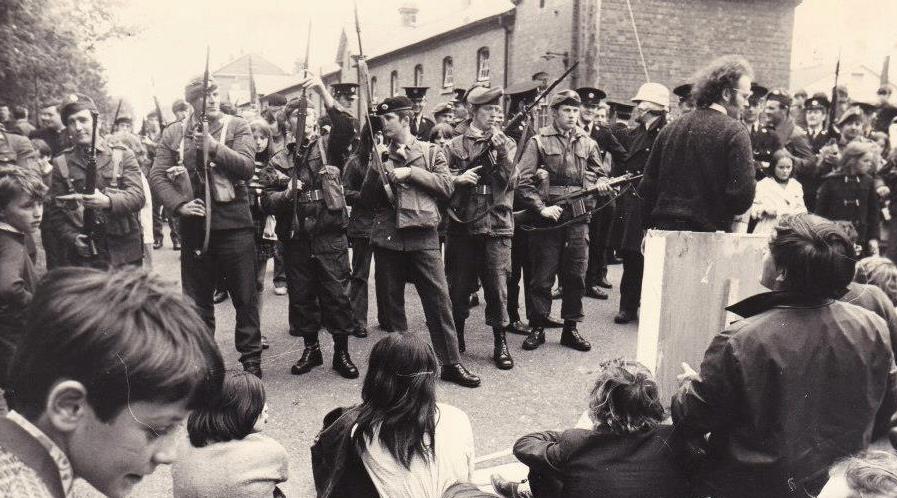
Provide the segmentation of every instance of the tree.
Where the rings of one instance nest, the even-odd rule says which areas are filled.
[[[97,42],[123,34],[127,28],[118,24],[113,14],[119,0],[4,0],[0,5],[0,100],[7,103],[25,105],[36,108],[40,102],[50,99],[57,100],[76,91],[94,98],[101,112],[106,113],[110,105],[102,68],[94,57],[94,47]]]

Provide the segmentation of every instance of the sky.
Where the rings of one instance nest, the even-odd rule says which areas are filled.
[[[313,19],[310,66],[313,70],[333,64],[341,28],[353,23],[353,0],[121,0],[122,6],[117,14],[123,24],[134,27],[129,36],[107,42],[98,48],[97,57],[105,68],[110,95],[125,97],[138,112],[151,109],[153,94],[157,95],[164,106],[182,95],[184,82],[202,72],[206,47],[210,47],[210,66],[212,71],[242,54],[259,53],[288,72],[292,72],[295,61],[304,56],[308,20]],[[840,51],[843,64],[863,63],[878,70],[885,55],[893,53],[897,66],[897,30],[893,30],[893,19],[897,19],[897,0],[804,0],[796,9],[792,61],[792,68],[824,63],[833,65]],[[358,0],[363,30],[387,30],[391,27],[378,19],[378,13],[396,10],[405,0]],[[416,0],[422,10],[445,8],[452,3],[477,0]],[[640,1],[634,0],[632,8],[639,9]]]

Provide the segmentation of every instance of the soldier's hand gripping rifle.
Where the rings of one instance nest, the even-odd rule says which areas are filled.
[[[206,108],[207,103],[209,80],[209,48],[207,47],[205,66],[203,78],[202,97],[199,122],[199,129],[202,139],[202,146],[201,163],[198,168],[203,186],[204,192],[204,206],[205,210],[204,225],[204,236],[201,250],[197,250],[197,256],[201,256],[207,254],[210,242],[212,209],[212,202],[209,169],[209,144],[208,135],[209,121]],[[225,137],[221,137],[223,141]]]
[[[293,146],[293,159],[294,169],[291,175],[290,183],[292,208],[294,221],[299,219],[298,213],[299,207],[299,194],[303,187],[299,179],[299,174],[302,164],[302,160],[307,150],[304,146],[306,139],[306,124],[308,113],[308,100],[307,89],[303,88],[299,97],[299,103],[296,111],[297,115],[296,123],[293,132],[294,143]],[[306,48],[303,72],[305,78],[308,74],[309,58],[310,52],[309,50],[311,38],[311,21],[309,21],[308,27]],[[298,228],[292,225],[290,236]],[[290,121],[290,115],[288,115],[286,120]]]
[[[86,163],[85,179],[84,184],[84,194],[93,195],[97,188],[97,157],[96,146],[98,122],[99,114],[95,111],[91,111],[92,121],[92,132],[91,143]],[[98,256],[98,251],[94,239],[94,232],[97,222],[96,209],[85,206],[83,213],[83,223],[82,234],[86,236],[86,242],[88,246],[90,256]]]
[[[359,97],[362,101],[361,107],[364,111],[363,121],[361,125],[361,130],[368,130],[373,150],[370,155],[369,166],[377,173],[388,201],[391,205],[395,205],[395,195],[380,154],[376,149],[375,130],[379,129],[375,124],[375,120],[380,119],[371,116],[371,108],[373,97],[370,85],[370,76],[362,48],[362,40],[357,1],[354,3],[355,22],[358,44],[358,57],[357,62],[359,87],[360,86]],[[363,126],[366,122],[368,126]]]
[[[578,220],[604,207],[603,205],[591,210],[586,209],[585,202],[589,197],[608,194],[603,187],[595,186],[573,191],[569,193],[560,195],[551,200],[545,207],[556,206],[562,207],[563,212],[556,222],[546,219],[531,210],[520,210],[514,212],[515,223],[525,230],[552,230],[566,225],[573,221]],[[642,174],[627,173],[623,175],[608,179],[605,183],[612,188],[622,185],[636,182],[642,178]],[[537,224],[541,228],[536,228]]]

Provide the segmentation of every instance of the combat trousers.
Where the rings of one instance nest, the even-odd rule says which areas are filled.
[[[533,307],[530,286],[532,272],[531,261],[529,255],[529,233],[518,228],[514,233],[511,251],[511,271],[507,286],[507,308],[510,322],[520,321],[519,306],[520,282],[523,278],[523,287],[525,312],[528,322],[532,320],[532,313]]]
[[[583,222],[571,225],[555,230],[530,233],[530,253],[533,275],[530,283],[533,305],[533,319],[536,323],[531,325],[543,326],[551,311],[551,289],[558,275],[563,290],[561,312],[561,319],[581,322],[584,318],[582,301],[585,288],[585,275],[588,257],[589,225]]]
[[[275,242],[274,264],[273,271],[273,276],[272,280],[275,287],[286,287],[286,277],[284,267],[284,243],[279,240]]]
[[[488,326],[505,328],[509,323],[507,307],[507,282],[510,271],[512,238],[508,236],[498,237],[483,235],[473,235],[460,231],[448,233],[445,249],[446,271],[449,293],[452,304],[453,319],[456,325],[463,324],[469,316],[470,289],[476,285],[478,277],[483,286],[486,305],[485,312],[485,321]]]
[[[370,279],[370,269],[373,258],[373,247],[370,243],[370,239],[365,237],[354,237],[349,240],[352,248],[352,271],[348,286],[348,296],[353,310],[354,326],[357,329],[367,328],[368,324],[367,318],[368,310],[368,283]],[[382,289],[382,277],[377,279],[375,275],[375,291],[379,322],[384,323],[383,297],[385,294]]]
[[[236,312],[235,345],[240,355],[240,362],[244,364],[258,364],[261,360],[261,337],[257,287],[256,282],[256,253],[254,228],[211,231],[208,254],[197,256],[193,251],[202,244],[201,237],[185,237],[180,260],[183,293],[192,299],[211,333],[215,332],[215,320],[213,296],[220,277],[229,294]]]
[[[351,334],[353,327],[352,311],[347,292],[350,274],[347,239],[343,233],[321,234],[312,239],[306,237],[284,241],[284,269],[286,274],[289,299],[289,307],[288,318],[290,326],[290,334],[310,339],[316,338],[322,325],[334,336]]]
[[[177,222],[177,217],[173,216],[165,210],[161,200],[154,193],[151,197],[152,206],[152,229],[154,242],[161,242],[163,239],[163,214],[167,214],[170,231],[170,237],[173,244],[179,241]]]
[[[639,309],[644,269],[644,257],[639,251],[625,250],[622,251],[623,267],[623,272],[620,285],[621,298],[620,301],[620,310],[629,312],[635,314]]]
[[[607,275],[607,255],[608,241],[614,218],[614,205],[611,204],[593,214],[589,226],[589,244],[588,267],[586,275],[586,287],[594,286]]]
[[[378,278],[383,275],[385,295],[384,307],[388,321],[395,331],[402,333],[409,332],[404,307],[404,289],[406,281],[412,283],[418,292],[429,332],[434,349],[443,365],[460,364],[457,336],[451,310],[451,303],[441,254],[438,249],[431,249],[412,251],[397,251],[375,246],[374,252],[378,269]]]

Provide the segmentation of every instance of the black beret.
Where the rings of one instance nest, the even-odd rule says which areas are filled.
[[[805,107],[807,110],[812,109],[826,109],[830,107],[830,103],[829,99],[825,94],[820,92],[815,94],[809,99],[805,102]]]
[[[266,99],[269,106],[283,106],[287,104],[287,98],[283,95],[278,93],[274,93],[267,96]]]
[[[473,87],[468,93],[466,99],[469,105],[490,105],[497,104],[503,95],[503,90],[499,87],[492,88],[480,87]]]
[[[394,112],[412,110],[412,102],[408,97],[402,96],[398,96],[394,97],[389,97],[385,99],[379,104],[376,107],[376,114],[379,116]]]
[[[69,117],[74,114],[83,110],[89,110],[92,112],[97,112],[97,108],[93,100],[88,96],[80,94],[72,94],[64,99],[64,102],[61,111],[61,116],[63,124],[67,123]]]
[[[792,102],[792,98],[786,90],[782,89],[773,89],[766,94],[767,101],[768,100],[780,102],[784,106],[790,106]]]
[[[202,96],[203,79],[204,79],[202,75],[192,78],[185,87],[185,99],[189,102],[194,100]],[[212,91],[218,88],[217,84],[211,76],[209,75],[207,91]]]
[[[685,83],[674,88],[673,93],[680,98],[680,101],[688,99],[691,95],[693,87],[693,83]]]
[[[359,86],[355,83],[336,83],[331,86],[332,92],[334,96],[340,96],[350,98],[357,96]]]
[[[465,96],[467,92],[467,90],[462,88],[457,88],[453,90],[454,96],[454,102],[459,103],[464,103],[465,101]]]

